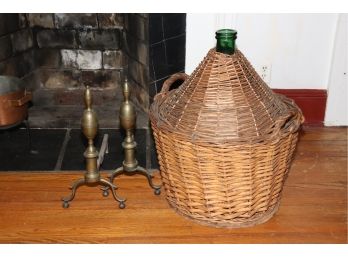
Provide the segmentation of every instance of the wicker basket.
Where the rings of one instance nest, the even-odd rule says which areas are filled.
[[[298,137],[298,130],[303,120],[302,112],[291,100],[276,94],[265,84],[241,52],[237,50],[233,55],[228,55],[211,50],[190,77],[182,73],[173,75],[164,84],[161,92],[157,94],[150,110],[150,117],[156,145],[162,178],[168,202],[177,212],[198,222],[209,225],[221,227],[245,227],[265,222],[276,212],[279,205],[283,184],[287,174]],[[185,81],[179,88],[170,90],[171,84],[180,79]]]

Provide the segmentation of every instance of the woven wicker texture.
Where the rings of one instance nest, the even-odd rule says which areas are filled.
[[[278,206],[283,185],[297,141],[299,127],[303,121],[302,113],[292,101],[273,92],[262,80],[241,52],[237,50],[233,55],[222,54],[211,49],[192,75],[175,74],[164,83],[162,90],[155,98],[150,110],[150,117],[155,139],[162,178],[169,204],[178,212],[201,223],[215,226],[230,227],[250,226],[264,222],[274,214]],[[171,84],[178,79],[185,80],[178,89],[170,90]]]

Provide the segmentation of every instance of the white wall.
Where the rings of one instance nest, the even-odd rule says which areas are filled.
[[[347,68],[348,56],[347,52],[348,44],[348,14],[341,14],[338,21],[336,34],[335,39],[335,43],[333,51],[332,63],[328,86],[328,95],[326,112],[325,117],[325,126],[335,126],[348,125],[348,89]]]
[[[203,58],[209,49],[215,46],[215,30],[226,27],[238,30],[237,46],[250,61],[257,71],[263,65],[271,66],[271,72],[269,81],[267,81],[270,87],[274,88],[291,89],[327,89],[329,77],[336,27],[338,16],[337,14],[187,14],[186,63],[186,73],[190,74]]]

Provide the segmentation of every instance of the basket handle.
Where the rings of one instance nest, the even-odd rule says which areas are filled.
[[[22,98],[14,100],[6,100],[8,101],[8,105],[11,107],[18,107],[22,106],[32,100],[32,93],[28,91],[25,91],[24,96]]]
[[[276,123],[276,128],[273,130],[276,132],[280,131],[283,134],[287,134],[292,133],[297,130],[300,125],[304,122],[304,116],[303,116],[301,111],[299,108],[292,99],[290,99],[282,95],[278,94],[281,98],[283,102],[289,106],[292,110],[292,111],[285,116],[281,117]],[[290,122],[292,123],[288,126],[286,125]],[[281,129],[285,127],[288,127],[284,130]]]
[[[164,82],[161,90],[154,98],[155,101],[160,96],[164,97],[170,90],[170,88],[174,82],[178,80],[182,80],[185,81],[189,76],[185,73],[175,73],[166,80]]]

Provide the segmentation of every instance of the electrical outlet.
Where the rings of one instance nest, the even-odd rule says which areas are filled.
[[[265,65],[263,65],[260,67],[260,71],[259,73],[261,77],[264,81],[264,82],[269,83],[270,83],[271,79],[271,65],[269,64]]]

